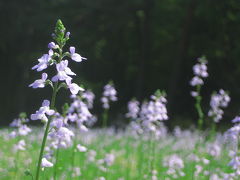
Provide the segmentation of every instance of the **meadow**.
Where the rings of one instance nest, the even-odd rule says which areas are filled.
[[[107,129],[93,130],[83,133],[77,133],[74,146],[51,153],[58,154],[58,161],[56,165],[56,159],[51,158],[56,167],[46,167],[41,174],[40,179],[70,179],[97,180],[110,179],[114,180],[133,179],[150,179],[154,180],[161,179],[209,179],[213,180],[222,179],[238,179],[231,166],[228,165],[232,158],[230,151],[234,152],[234,146],[228,142],[226,137],[222,134],[218,134],[209,138],[208,135],[201,132],[188,130],[182,130],[176,127],[173,133],[169,133],[163,126],[158,137],[146,136],[140,136],[131,131],[121,131],[117,132],[113,129]],[[1,148],[0,174],[2,180],[17,179],[32,179],[31,176],[26,176],[26,172],[35,172],[38,154],[41,144],[41,139],[43,135],[43,129],[33,128],[32,132],[23,138],[26,143],[21,150],[16,150],[16,146],[19,142],[18,139],[11,139],[8,135],[12,130],[1,130],[1,140],[0,138]],[[78,143],[87,148],[85,149],[77,148]]]
[[[95,93],[72,81],[76,75],[69,67],[69,63],[78,63],[88,60],[76,52],[75,47],[64,48],[71,34],[66,29],[60,20],[58,20],[52,37],[53,41],[48,44],[48,53],[39,58],[37,63],[31,69],[38,72],[46,71],[41,74],[41,78],[36,80],[28,86],[35,89],[49,86],[52,90],[51,100],[44,99],[39,109],[32,113],[29,117],[24,113],[20,113],[18,117],[12,121],[9,128],[0,130],[0,180],[6,180],[14,179],[57,180],[81,179],[86,180],[150,180],[191,179],[230,180],[239,179],[240,173],[239,141],[240,123],[240,117],[236,116],[232,121],[234,126],[222,133],[218,132],[217,125],[224,117],[224,110],[228,105],[231,99],[228,92],[222,89],[213,92],[209,101],[209,112],[203,112],[201,90],[205,80],[208,76],[208,61],[204,56],[197,59],[193,69],[193,78],[189,81],[193,89],[189,94],[194,98],[196,113],[198,115],[197,126],[187,129],[182,129],[177,126],[170,131],[164,123],[169,120],[167,105],[167,92],[158,89],[148,98],[142,101],[132,98],[128,103],[127,107],[128,111],[122,116],[130,122],[123,127],[109,127],[109,114],[112,104],[118,102],[118,92],[111,81],[103,87],[102,96],[100,100],[102,104],[102,115],[98,117],[92,113],[95,99]],[[65,103],[59,111],[55,106],[59,89],[64,89],[70,92],[71,104]],[[28,124],[35,121],[42,123],[43,127],[33,127]],[[102,126],[92,127],[99,120]],[[57,74],[49,78],[49,71]],[[202,128],[208,125],[207,129]]]

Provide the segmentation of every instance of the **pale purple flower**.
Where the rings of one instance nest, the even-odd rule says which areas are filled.
[[[75,122],[80,130],[85,132],[88,131],[88,128],[85,126],[91,124],[94,119],[94,117],[90,112],[87,105],[83,100],[83,99],[78,96],[77,95],[74,99],[73,97],[73,102],[71,104],[69,108],[67,117],[71,122]]]
[[[70,47],[69,49],[70,51],[71,59],[77,62],[81,62],[83,60],[87,58],[82,57],[80,54],[76,53],[75,52],[75,47]]]
[[[77,93],[80,91],[84,91],[84,89],[80,87],[75,83],[71,83],[71,79],[66,79],[66,82],[69,89],[73,95],[79,94]]]
[[[29,85],[29,87],[36,88],[44,88],[45,87],[45,83],[47,79],[48,75],[46,73],[42,73],[42,78],[34,81],[33,83]]]
[[[36,65],[32,67],[32,71],[33,70],[37,69],[37,71],[41,71],[47,68],[50,60],[51,60],[52,54],[53,56],[53,51],[50,49],[48,54],[45,54],[40,58],[38,60],[39,63]]]
[[[14,150],[19,151],[17,150],[22,150],[22,151],[26,150],[26,144],[24,140],[20,140],[14,147]]]
[[[193,66],[193,70],[195,75],[198,76],[205,78],[208,77],[207,68],[206,63],[199,63]]]
[[[109,109],[110,108],[109,101],[107,97],[103,97],[102,96],[101,101],[103,104],[103,108],[105,109]]]
[[[115,155],[113,154],[106,154],[105,159],[104,157],[104,162],[105,162],[107,166],[111,166],[114,162],[115,158]]]
[[[41,166],[44,168],[47,167],[53,167],[53,163],[49,162],[46,158],[42,158]]]
[[[228,105],[230,101],[230,97],[229,96],[225,91],[221,89],[218,93],[216,93],[212,94],[210,104],[211,108],[208,113],[208,116],[213,118],[214,121],[218,123],[221,120],[224,113],[224,110],[223,112],[222,108],[226,108]]]
[[[59,80],[62,81],[64,81],[68,79],[73,79],[69,76],[72,75],[76,75],[75,73],[71,71],[71,70],[68,66],[68,60],[64,60],[60,62],[61,63],[56,64],[56,68],[58,73],[52,78],[52,81],[55,82]]]
[[[237,170],[238,169],[239,171],[240,167],[240,157],[235,155],[232,159],[229,164],[229,166],[232,166],[232,168]]]
[[[200,58],[198,58],[198,63],[193,66],[193,72],[195,76],[194,76],[190,82],[190,85],[193,86],[203,85],[204,84],[203,79],[204,78],[208,77],[207,67],[206,63],[207,65],[207,59],[206,61],[204,57]]]
[[[48,45],[48,48],[51,49],[57,49],[58,48],[58,44],[57,46],[54,42],[50,42]]]
[[[151,96],[152,100],[147,103],[144,103],[142,106],[141,113],[140,111],[140,116],[142,120],[146,120],[151,122],[158,121],[168,120],[168,118],[166,106],[166,98],[162,96],[161,97]]]
[[[86,147],[79,144],[78,143],[77,148],[80,152],[86,152],[87,150],[87,148]]]
[[[20,118],[16,118],[18,119],[15,119],[10,123],[10,127],[20,127],[22,124],[22,122]]]
[[[23,125],[19,127],[18,131],[19,135],[24,136],[25,136],[31,132],[32,131],[27,125]]]
[[[236,116],[232,121],[232,123],[239,123],[240,121],[240,116]]]
[[[41,106],[40,108],[37,112],[36,110],[36,113],[31,115],[31,119],[34,120],[41,120],[46,121],[48,120],[46,115],[50,115],[49,116],[53,115],[55,111],[50,109],[50,102],[48,100],[44,100],[42,104],[42,108]]]
[[[203,85],[203,83],[204,83],[202,79],[197,76],[194,76],[190,82],[191,87],[192,86]]]
[[[219,144],[215,143],[211,144],[213,143],[207,145],[207,151],[211,156],[215,157],[219,157],[221,153],[221,146]]]
[[[194,91],[191,91],[191,96],[193,97],[197,97],[199,95],[198,92]]]
[[[66,32],[65,38],[67,38],[68,39],[70,35],[70,32]]]
[[[117,95],[116,97],[117,93],[117,92],[113,85],[109,84],[108,84],[104,86],[104,89],[103,96],[107,97],[112,101],[117,101]]]
[[[103,108],[105,109],[109,109],[110,107],[109,103],[111,102],[109,101],[117,101],[117,92],[113,85],[112,84],[108,84],[104,86],[103,97],[102,96],[101,101],[103,104]]]
[[[78,119],[78,115],[75,113],[69,113],[67,116],[68,119],[72,122],[76,122]]]
[[[59,116],[54,116],[53,120],[52,118],[51,127],[53,127],[59,129],[62,127],[63,127],[64,123],[64,118],[62,116],[58,115]]]
[[[238,141],[238,137],[240,133],[240,124],[238,124],[240,123],[236,124],[227,131],[227,135],[232,138],[232,139],[236,141],[237,139]]]
[[[82,99],[83,97],[86,101],[88,108],[90,108],[90,110],[93,106],[93,102],[95,98],[95,96],[93,92],[89,90],[85,91],[82,93]]]
[[[136,100],[132,100],[128,102],[128,114],[127,112],[126,117],[130,118],[135,119],[138,117],[138,114],[140,110],[139,105],[141,104]]]
[[[12,131],[9,135],[10,138],[15,138],[17,135],[18,134],[14,131]]]
[[[163,166],[168,167],[167,174],[172,175],[175,179],[179,177],[177,176],[185,176],[185,174],[182,169],[184,168],[184,163],[182,159],[176,154],[171,155],[164,158],[163,162]]]

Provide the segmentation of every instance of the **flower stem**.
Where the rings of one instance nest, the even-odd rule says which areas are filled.
[[[57,174],[58,166],[57,168],[58,163],[59,151],[59,146],[56,151],[56,159],[54,167],[54,174],[53,179],[56,180],[57,179],[56,176],[57,178]],[[59,143],[58,142],[58,144],[59,144]]]
[[[46,143],[47,138],[50,126],[51,120],[51,116],[47,122],[46,128],[44,133],[44,137],[43,138],[40,152],[38,162],[36,174],[35,180],[39,180],[40,171],[42,159],[44,150]],[[55,105],[55,103],[57,92],[58,83],[57,81],[54,85],[52,96],[51,102],[50,109],[54,109]]]
[[[102,115],[103,120],[102,124],[102,128],[106,128],[107,127],[108,119],[108,109],[104,109],[104,111]]]
[[[197,92],[198,96],[197,94],[196,99],[195,107],[197,111],[198,115],[198,126],[199,130],[201,130],[203,125],[204,114],[202,110],[201,105],[202,97],[200,95],[201,86],[199,84],[197,87]]]

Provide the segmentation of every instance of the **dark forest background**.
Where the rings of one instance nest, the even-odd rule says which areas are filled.
[[[188,83],[192,77],[192,67],[198,57],[205,55],[209,62],[209,76],[203,89],[204,102],[204,110],[208,111],[211,92],[220,89],[229,90],[232,100],[225,114],[224,122],[229,122],[240,111],[240,0],[106,0],[12,0],[6,1],[0,0],[0,65],[1,69],[0,108],[0,125],[6,125],[22,111],[26,111],[29,115],[41,106],[42,99],[49,98],[49,88],[33,90],[27,86],[41,75],[31,70],[31,68],[42,54],[47,52],[47,44],[52,41],[51,36],[57,19],[61,19],[72,35],[68,45],[74,45],[78,53],[89,59],[81,64],[73,64],[72,69],[78,76],[75,81],[94,91],[97,97],[95,113],[101,113],[99,98],[102,92],[102,86],[112,79],[119,93],[119,102],[113,105],[111,121],[124,121],[119,114],[127,111],[126,104],[133,96],[142,99],[146,98],[158,88],[166,90],[168,97],[168,106],[170,114],[170,124],[179,123],[184,125],[197,119],[194,109],[194,101],[190,94],[191,88]],[[62,91],[57,100],[59,108],[70,93]]]

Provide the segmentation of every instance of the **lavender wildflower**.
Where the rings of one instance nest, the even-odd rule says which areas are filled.
[[[81,56],[80,54],[76,53],[75,52],[75,47],[70,47],[69,50],[71,55],[71,59],[77,62],[81,62],[82,60],[86,60],[86,58]]]
[[[95,96],[93,92],[89,90],[87,90],[82,93],[82,98],[86,100],[86,103],[89,109],[92,109],[93,107],[93,102],[95,98]]]
[[[39,60],[38,58],[38,64],[31,68],[34,70],[41,71],[47,69],[51,65],[55,65],[57,73],[54,77],[50,78],[53,81],[47,80],[47,74],[43,72],[42,79],[35,81],[29,86],[35,88],[42,88],[46,85],[51,85],[53,90],[51,102],[51,106],[49,101],[45,100],[40,108],[36,113],[31,115],[31,120],[42,120],[47,122],[45,131],[40,152],[39,157],[36,175],[36,180],[40,179],[39,178],[40,169],[42,162],[44,150],[51,122],[51,118],[55,112],[54,110],[56,96],[58,91],[63,87],[69,88],[72,94],[77,94],[82,89],[76,84],[71,82],[72,76],[76,75],[68,66],[68,60],[63,60],[63,58],[68,57],[75,61],[80,62],[82,58],[79,54],[75,53],[75,48],[70,46],[70,52],[63,52],[63,48],[69,38],[70,32],[65,33],[66,30],[60,19],[58,20],[55,28],[55,32],[52,37],[56,42],[50,42],[48,45],[49,50],[48,54],[44,54]],[[68,141],[71,137],[71,133],[67,131],[64,127],[60,127],[58,130],[56,135],[63,139]],[[58,83],[61,81],[65,81],[66,82]],[[46,115],[50,116],[49,120]],[[65,136],[64,133],[68,134],[68,136]]]
[[[48,48],[51,49],[56,49],[60,47],[53,42],[51,42],[48,44]]]
[[[224,112],[223,111],[221,108],[226,108],[228,105],[230,101],[230,99],[229,95],[223,90],[221,88],[217,94],[216,92],[212,94],[210,104],[211,108],[208,113],[208,116],[213,118],[214,122],[218,123],[222,118]]]
[[[31,115],[31,119],[34,120],[41,120],[45,122],[49,121],[48,120],[47,116],[45,115],[49,115],[49,116],[53,115],[55,111],[50,109],[50,101],[46,100],[44,100],[42,104],[42,108],[41,106],[40,109],[36,111],[36,113]]]
[[[127,119],[128,118],[136,119],[138,116],[138,114],[140,110],[139,106],[140,104],[138,101],[133,99],[134,100],[129,101],[128,104],[128,113],[126,115]]]
[[[195,99],[196,100],[195,107],[197,111],[199,117],[198,119],[198,123],[199,129],[201,129],[203,124],[204,114],[201,107],[201,102],[202,98],[200,94],[201,88],[201,87],[204,83],[203,79],[207,77],[208,77],[207,66],[207,61],[205,57],[204,56],[200,58],[198,58],[198,63],[193,66],[193,70],[194,76],[190,82],[190,85],[197,88],[196,89],[196,90],[191,92],[191,94]]]
[[[110,107],[109,102],[112,101],[117,101],[117,92],[115,88],[114,87],[113,83],[110,82],[110,83],[104,86],[103,98],[102,96],[101,100],[103,104],[103,108],[105,109],[109,109]]]
[[[42,78],[38,80],[35,80],[31,85],[30,83],[29,87],[38,88],[44,88],[45,86],[46,81],[48,76],[46,73],[43,73],[42,76]]]
[[[177,155],[175,154],[172,155],[164,158],[163,165],[166,167],[168,167],[167,174],[171,176],[176,179],[177,178],[184,176],[185,176],[185,173],[183,172],[184,164],[183,160]]]
[[[48,54],[45,54],[40,58],[38,60],[39,63],[36,65],[32,67],[32,71],[33,70],[37,69],[37,71],[41,71],[47,68],[50,63],[50,61],[53,55],[53,53],[52,49],[50,49]]]
[[[141,123],[144,129],[151,132],[156,132],[157,130],[157,126],[161,124],[160,122],[167,120],[168,120],[167,110],[166,105],[167,101],[165,97],[165,92],[160,92],[162,91],[157,90],[155,94],[151,96],[151,100],[142,104],[140,114]]]

